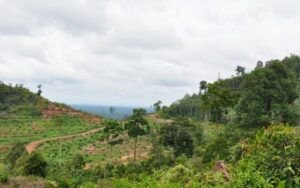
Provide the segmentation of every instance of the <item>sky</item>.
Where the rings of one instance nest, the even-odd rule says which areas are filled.
[[[37,85],[42,84],[43,95],[51,100],[71,104],[77,104],[149,106],[160,99],[167,105],[181,98],[187,93],[197,93],[199,82],[205,80],[211,82],[217,79],[219,71],[222,79],[235,74],[236,65],[245,66],[247,71],[253,70],[258,60],[267,61],[273,59],[281,59],[291,54],[300,54],[300,0],[294,0],[154,0],[17,0],[0,0],[0,80],[6,83],[21,83],[33,91],[37,90]]]

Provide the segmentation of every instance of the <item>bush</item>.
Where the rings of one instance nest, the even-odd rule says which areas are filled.
[[[69,163],[70,167],[71,167],[75,169],[81,169],[83,168],[85,164],[85,160],[83,156],[79,154],[76,154],[72,159],[70,165]]]
[[[244,187],[254,187],[261,188],[274,187],[272,186],[271,186],[259,171],[255,171],[253,168],[253,164],[252,166],[252,168],[250,163],[248,163],[248,169],[245,169],[245,171],[239,172],[237,173],[235,178],[231,184],[233,185],[231,186],[235,188]]]
[[[226,159],[229,155],[228,140],[224,137],[220,137],[215,140],[206,147],[203,159],[203,163],[205,163],[207,164],[215,160],[222,159],[222,160]]]
[[[190,158],[193,154],[193,150],[194,148],[193,141],[192,137],[188,131],[184,129],[177,125],[172,125],[170,126],[162,126],[159,131],[160,138],[159,140],[162,145],[167,146],[168,146],[174,149],[174,155],[177,156],[184,154]]]
[[[192,171],[181,164],[178,165],[173,168],[170,168],[165,174],[162,178],[161,180],[163,184],[166,183],[187,183],[189,179],[189,178],[192,174]]]
[[[97,185],[93,183],[89,182],[88,182],[84,183],[84,184],[79,187],[81,188],[97,188]]]
[[[26,150],[25,146],[23,144],[19,143],[17,144],[15,144],[11,149],[5,158],[5,161],[11,165],[11,169],[12,168],[14,167],[17,160],[19,158],[23,155]]]
[[[164,166],[173,166],[175,162],[174,156],[169,152],[166,152],[163,147],[157,144],[154,144],[150,152],[150,156],[148,160],[141,162],[141,163],[144,167],[145,170],[149,172],[153,169],[158,169],[163,167]]]
[[[64,180],[58,180],[57,183],[58,183],[58,187],[61,188],[69,188],[70,187],[68,183],[69,182],[67,182]]]
[[[234,181],[235,183],[245,187],[254,186],[262,187],[267,184],[276,187],[280,185],[284,187],[299,187],[300,185],[299,179],[300,173],[300,163],[299,159],[300,153],[300,137],[295,131],[295,129],[281,124],[276,126],[271,126],[263,131],[257,133],[255,139],[252,140],[251,144],[248,144],[244,147],[241,160],[239,160],[239,164],[235,170],[235,176]]]
[[[200,187],[226,187],[226,181],[222,172],[210,171],[208,172],[201,172],[197,174],[193,177],[191,179],[185,187],[187,188]]]
[[[47,162],[45,160],[42,156],[41,154],[35,152],[30,155],[29,156],[25,162],[24,167],[24,171],[25,175],[35,175],[45,177],[46,173]]]
[[[0,174],[0,182],[3,183],[8,183],[9,179],[7,174]]]

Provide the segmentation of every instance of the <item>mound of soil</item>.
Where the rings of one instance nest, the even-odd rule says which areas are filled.
[[[42,116],[45,118],[51,118],[56,116],[65,115],[76,117],[79,117],[91,123],[100,123],[101,121],[101,117],[99,116],[94,115],[90,114],[77,110],[67,107],[60,107],[53,104],[49,104],[47,108],[43,110],[42,111]]]

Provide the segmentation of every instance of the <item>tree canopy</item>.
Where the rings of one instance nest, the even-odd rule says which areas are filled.
[[[274,60],[268,61],[264,64],[262,61],[258,61],[254,70],[248,73],[245,72],[245,67],[238,65],[236,69],[236,75],[226,79],[220,79],[209,84],[205,81],[201,81],[199,86],[200,94],[187,95],[172,104],[161,113],[166,117],[192,117],[201,120],[208,120],[214,122],[232,122],[234,119],[237,124],[245,126],[265,126],[274,123],[282,122],[292,124],[298,124],[299,116],[299,112],[295,108],[294,102],[298,97],[299,92],[298,88],[300,76],[300,57],[296,55],[291,55],[290,57],[286,57],[282,60]]]
[[[149,130],[148,122],[144,117],[145,114],[146,116],[146,110],[141,108],[139,108],[133,110],[133,114],[125,125],[125,130],[127,130],[128,136],[134,138],[134,163],[136,160],[136,148],[137,140],[138,136],[145,135]]]
[[[254,70],[251,74],[247,75],[242,85],[242,93],[238,104],[236,108],[237,116],[237,120],[241,125],[248,126],[264,126],[268,125],[272,123],[283,122],[290,122],[291,118],[293,115],[289,107],[298,96],[297,91],[297,85],[296,78],[287,68],[284,64],[279,61],[270,61],[267,66],[263,69],[258,69]]]

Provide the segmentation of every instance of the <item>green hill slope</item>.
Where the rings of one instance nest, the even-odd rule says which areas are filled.
[[[42,97],[29,91],[29,89],[23,87],[23,85],[17,85],[13,86],[11,85],[7,85],[1,82],[0,83],[0,110],[2,117],[9,114],[20,114],[36,116],[41,115],[42,108],[46,108],[49,103],[49,101]]]

